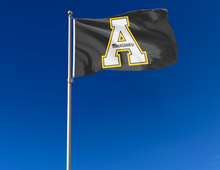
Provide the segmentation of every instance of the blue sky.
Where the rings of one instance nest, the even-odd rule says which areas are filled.
[[[66,168],[66,129],[67,85],[67,40],[68,18],[67,11],[72,9],[74,18],[102,18],[116,15],[135,10],[144,9],[164,8],[168,9],[168,17],[175,34],[178,45],[178,61],[175,65],[159,70],[134,72],[130,71],[102,71],[90,76],[76,78],[73,85],[72,100],[72,170],[220,170],[220,114],[219,43],[220,33],[219,12],[220,0],[207,0],[175,1],[132,0],[81,1],[36,1],[0,0],[0,144],[0,170],[61,170]]]

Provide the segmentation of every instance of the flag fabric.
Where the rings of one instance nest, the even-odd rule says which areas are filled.
[[[75,21],[75,73],[74,77],[78,77],[90,75],[102,70],[131,70],[135,71],[160,69],[171,65],[177,62],[178,51],[177,44],[173,30],[168,19],[168,11],[165,9],[153,9],[151,10],[142,10],[134,11],[123,14],[101,19],[74,19]]]

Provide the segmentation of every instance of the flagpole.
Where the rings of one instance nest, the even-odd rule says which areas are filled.
[[[71,75],[71,61],[72,49],[71,51],[72,43],[72,32],[71,34],[72,28],[72,23],[71,25],[72,17],[72,11],[68,11],[68,44],[68,92],[67,99],[68,97],[67,106],[67,149],[66,166],[66,170],[71,170],[71,88],[73,80],[72,76]]]

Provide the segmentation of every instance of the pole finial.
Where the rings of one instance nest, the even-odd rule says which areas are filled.
[[[72,14],[72,11],[68,11],[69,16],[73,15]]]

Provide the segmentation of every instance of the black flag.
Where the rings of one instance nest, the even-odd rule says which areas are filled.
[[[154,9],[152,10],[141,10],[129,12],[124,14],[102,19],[75,19],[75,77],[90,75],[102,70],[132,70],[136,71],[141,70],[153,70],[163,68],[171,65],[177,62],[178,50],[174,32],[168,20],[168,11],[165,9]]]

